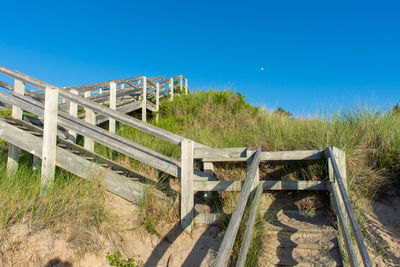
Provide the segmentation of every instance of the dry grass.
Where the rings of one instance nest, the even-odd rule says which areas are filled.
[[[175,197],[168,196],[160,193],[160,191],[155,187],[150,187],[147,191],[144,197],[141,202],[140,206],[139,223],[144,226],[150,233],[158,235],[164,231],[163,227],[169,227],[173,223],[178,222],[179,218],[179,198],[175,196]]]
[[[15,224],[28,224],[31,231],[35,232],[46,228],[52,230],[55,235],[61,235],[76,252],[81,255],[88,251],[96,251],[102,248],[104,241],[99,242],[99,236],[109,237],[108,241],[119,247],[118,225],[111,217],[105,201],[105,188],[99,179],[85,180],[58,170],[54,185],[44,194],[40,194],[40,174],[32,172],[32,166],[28,163],[22,163],[15,175],[11,176],[6,175],[5,170],[6,157],[3,153],[0,165],[0,198],[1,204],[0,212],[1,228],[5,231]],[[26,159],[26,153],[21,159]],[[6,238],[3,234],[1,238]]]

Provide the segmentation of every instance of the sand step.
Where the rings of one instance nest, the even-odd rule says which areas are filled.
[[[339,252],[335,246],[329,249],[322,248],[318,250],[301,248],[285,248],[277,247],[271,252],[275,252],[268,258],[264,258],[265,263],[269,265],[288,266],[339,266],[341,265]]]
[[[268,237],[268,242],[277,247],[284,248],[295,248],[304,249],[319,250],[323,249],[328,250],[338,246],[336,238],[321,239],[315,236],[311,238],[300,236],[298,234],[297,238],[292,238],[289,236],[285,237],[271,236]]]
[[[265,222],[264,227],[268,232],[297,233],[305,233],[319,235],[327,235],[327,234],[331,235],[336,233],[336,230],[331,226],[324,225],[302,224],[298,224],[292,223],[288,224],[287,222],[275,222],[271,223],[266,223]]]

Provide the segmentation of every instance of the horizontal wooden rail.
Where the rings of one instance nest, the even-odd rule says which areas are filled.
[[[24,92],[25,94],[30,96],[44,101],[44,94],[39,94],[34,91],[36,90],[25,90]],[[14,91],[14,85],[11,84],[3,81],[0,81],[0,87],[1,87],[8,90],[13,91]]]
[[[180,162],[163,155],[157,152],[137,144],[129,140],[107,131],[97,126],[88,124],[81,120],[70,116],[64,112],[59,111],[58,124],[68,129],[76,132],[84,136],[88,136],[97,142],[101,144],[135,159],[173,176],[178,177],[180,165]],[[34,100],[26,96],[17,95],[0,92],[0,100],[1,100],[20,107],[24,110],[40,117],[43,117],[43,103]],[[215,178],[196,169],[193,176],[195,180],[215,180]]]
[[[109,86],[110,82],[115,82],[116,84],[129,83],[140,81],[145,77],[141,76],[139,77],[119,79],[102,82],[85,85],[73,86],[65,87],[61,87],[61,89],[69,90],[73,89],[79,91],[77,92],[82,93],[86,91],[98,89],[102,88],[106,88]],[[162,77],[147,77],[147,81],[148,79],[153,85],[153,81],[159,80]]]
[[[364,243],[363,237],[359,228],[357,221],[346,190],[339,168],[332,150],[332,147],[328,147],[328,151],[330,158],[331,163],[333,168],[336,180],[334,181],[337,183],[340,194],[339,196],[342,200],[344,204],[346,212],[356,240],[363,264],[368,267],[373,267],[369,256],[368,251]]]
[[[221,245],[216,259],[214,265],[218,267],[227,266],[228,262],[236,237],[242,218],[253,185],[256,178],[259,165],[261,157],[261,149],[257,148],[256,152],[253,154],[251,164],[248,170],[247,177],[238,199],[233,213],[227,229],[225,233],[224,238]]]
[[[226,148],[218,149],[203,147],[199,148],[195,148],[195,153],[194,157],[197,159],[201,159],[205,162],[225,162],[246,161],[247,159],[246,152],[249,148]],[[324,151],[318,150],[307,150],[305,151],[285,151],[265,152],[261,152],[261,161],[268,161],[291,160],[315,160],[326,159]]]
[[[277,180],[275,181],[259,181],[263,186],[264,190],[306,190],[315,191],[324,190],[328,190],[329,182],[321,181],[281,181]],[[194,180],[194,190],[197,191],[241,191],[243,183],[242,181],[202,181]]]
[[[108,191],[109,191],[125,199],[138,204],[145,192],[146,186],[138,182],[130,180],[107,169],[82,158],[68,151],[58,148],[56,149],[56,165],[84,179],[90,179],[97,176],[102,178]],[[42,157],[42,141],[41,139],[18,128],[0,120],[0,138],[8,142],[16,145],[26,151],[38,157]]]
[[[76,103],[95,112],[105,115],[111,118],[155,136],[163,139],[175,144],[179,145],[183,138],[179,136],[147,123],[141,121],[103,106],[103,105],[92,102],[68,92],[67,90],[59,89],[59,96],[63,98]],[[53,88],[57,88],[55,86],[42,81],[22,73],[5,67],[0,65],[0,72],[8,76],[26,83],[41,89],[45,89],[49,87]],[[198,143],[194,143],[196,147],[204,147],[204,145]]]

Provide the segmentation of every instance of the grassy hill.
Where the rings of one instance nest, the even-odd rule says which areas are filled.
[[[356,108],[350,111],[338,112],[327,117],[317,117],[310,119],[289,118],[282,112],[271,113],[247,103],[244,96],[239,93],[231,91],[198,91],[188,95],[176,95],[173,103],[166,100],[161,103],[158,123],[154,117],[148,121],[154,125],[212,147],[260,147],[266,151],[323,149],[330,145],[338,147],[346,152],[347,170],[350,196],[356,210],[368,208],[368,201],[376,197],[388,187],[400,186],[400,112],[396,109],[386,114],[380,114],[367,109]],[[32,228],[42,228],[48,225],[57,226],[61,229],[71,229],[76,237],[81,233],[88,233],[90,228],[109,236],[118,231],[110,216],[105,203],[105,190],[99,181],[88,182],[58,170],[55,185],[50,193],[45,196],[39,196],[40,175],[31,171],[31,156],[24,154],[20,170],[12,178],[4,174],[8,144],[1,142],[0,181],[0,193],[2,205],[0,209],[1,229],[6,229],[18,222],[27,221]],[[159,199],[150,190],[142,203],[141,221],[149,232],[157,233],[161,222],[178,220],[177,193],[170,192],[169,198]],[[278,164],[283,171],[276,174],[283,179],[326,179],[325,162],[305,166],[298,163],[279,163],[267,165],[261,170],[261,177],[268,175],[270,169],[277,169]],[[180,148],[160,139],[126,126],[122,126],[117,129],[118,134],[176,159],[180,158]],[[96,151],[140,172],[159,182],[157,188],[165,187],[165,181],[170,178],[149,167],[110,150],[100,145],[96,145]],[[216,164],[216,174],[222,179],[241,179],[246,174],[242,164],[225,164]],[[220,207],[226,212],[232,209],[237,193],[222,192],[217,196],[222,196],[223,201]],[[83,243],[86,247],[95,246],[96,241],[89,236]],[[9,115],[9,111],[3,111],[3,115]]]
[[[229,91],[222,92],[216,91],[198,91],[194,94],[177,96],[173,102],[165,101],[161,104],[158,124],[153,117],[152,123],[160,127],[212,147],[252,147],[261,146],[263,151],[323,149],[330,145],[338,147],[346,152],[347,168],[351,192],[370,198],[380,192],[386,187],[400,184],[398,176],[400,169],[400,113],[396,110],[383,114],[362,108],[338,112],[327,117],[317,117],[310,119],[304,119],[290,118],[281,113],[270,113],[258,107],[251,106],[240,93]],[[128,127],[123,127],[119,130],[120,134],[137,142],[153,148],[170,156],[179,157],[179,148],[168,144],[156,138],[151,138]]]

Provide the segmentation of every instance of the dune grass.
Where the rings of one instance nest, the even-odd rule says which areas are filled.
[[[105,188],[99,179],[85,180],[61,170],[57,169],[54,185],[47,190],[45,194],[40,194],[40,171],[33,172],[29,153],[22,152],[20,160],[21,164],[15,174],[11,176],[6,174],[6,150],[2,149],[0,157],[0,232],[8,229],[17,223],[28,224],[32,232],[47,228],[57,231],[61,230],[62,235],[66,239],[70,246],[79,252],[92,251],[101,248],[102,244],[98,241],[98,235],[112,236],[118,230],[105,203]]]
[[[261,147],[263,151],[305,150],[324,149],[330,145],[336,146],[346,152],[347,167],[351,192],[356,195],[370,198],[378,194],[390,186],[400,184],[397,174],[400,172],[400,112],[389,112],[385,114],[380,114],[368,108],[358,107],[346,111],[342,110],[327,116],[316,116],[311,119],[288,118],[279,113],[270,113],[258,107],[251,106],[240,93],[229,91],[197,91],[189,95],[176,95],[173,102],[166,100],[162,101],[159,113],[159,123],[152,119],[150,123],[172,132],[212,147]],[[118,134],[176,159],[180,159],[180,148],[156,137],[151,137],[147,134],[127,126],[123,126],[118,130]]]
[[[360,199],[373,199],[390,186],[400,186],[399,176],[400,170],[400,112],[394,110],[385,114],[380,114],[368,108],[359,107],[346,111],[342,110],[327,116],[316,116],[310,119],[290,118],[281,113],[271,113],[258,107],[251,106],[240,93],[229,91],[198,91],[188,95],[175,95],[174,101],[162,100],[158,122],[153,118],[148,121],[154,125],[212,147],[261,147],[263,151],[323,149],[330,145],[336,146],[346,152],[347,169],[350,197],[357,212]],[[69,225],[86,227],[90,225],[99,229],[101,224],[108,220],[108,214],[104,204],[104,187],[97,181],[86,181],[58,171],[55,185],[46,197],[39,196],[39,174],[32,174],[29,164],[23,165],[14,177],[7,177],[4,172],[6,159],[1,158],[0,185],[1,205],[1,227],[5,228],[21,220],[28,220],[33,227],[60,223]],[[176,210],[176,201],[157,200],[150,192],[141,203],[143,222],[149,230],[156,229],[157,224],[165,219],[173,221],[178,217],[171,209]],[[175,159],[180,160],[180,147],[125,125],[117,128],[117,134]],[[99,153],[137,170],[155,180],[164,180],[167,176],[137,161],[97,144],[95,150]],[[300,166],[283,165],[288,172],[295,172],[288,178],[323,179],[326,161],[313,166],[305,166],[302,171],[293,171]],[[216,171],[221,179],[238,179],[244,175],[243,166],[224,164],[216,166]],[[218,204],[219,208],[226,211],[234,207],[235,193],[221,192],[222,204]],[[251,247],[252,262],[256,262],[257,247]]]

